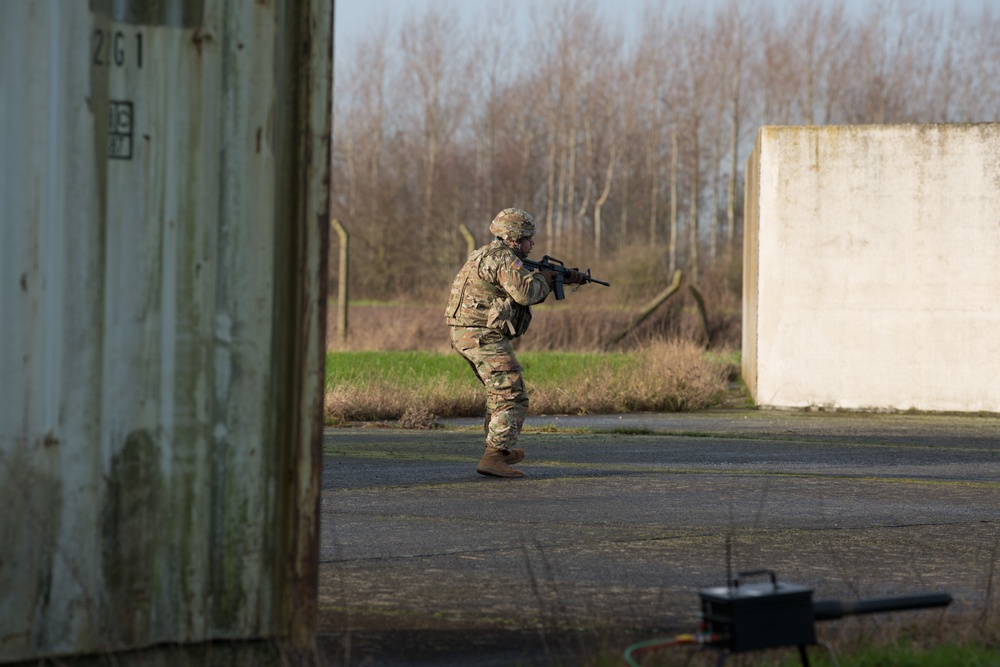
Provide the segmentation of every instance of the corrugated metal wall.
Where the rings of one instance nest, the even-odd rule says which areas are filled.
[[[321,446],[333,0],[246,2],[242,0],[53,0],[3,2],[0,13],[0,662],[211,639],[283,636],[304,646],[315,629],[316,538]]]

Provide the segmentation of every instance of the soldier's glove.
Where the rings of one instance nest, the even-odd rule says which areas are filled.
[[[566,274],[564,277],[564,283],[569,284],[582,284],[584,281],[584,274],[574,269],[568,269]]]
[[[554,289],[556,272],[549,270],[539,270],[539,273],[543,276],[547,283],[550,289]]]

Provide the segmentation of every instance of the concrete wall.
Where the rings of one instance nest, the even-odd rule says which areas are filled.
[[[1000,366],[1000,124],[914,126],[762,127],[747,167],[745,231],[743,369],[750,392],[760,406],[943,411],[1000,411],[997,371]]]

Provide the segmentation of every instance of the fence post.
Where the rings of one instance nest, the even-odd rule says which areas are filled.
[[[331,221],[340,239],[339,250],[338,293],[338,338],[341,343],[346,341],[348,329],[348,286],[349,264],[348,254],[349,236],[347,231],[337,218]]]
[[[468,250],[468,254],[472,254],[476,248],[476,242],[475,238],[464,222],[459,227],[460,232],[467,242]]]
[[[634,319],[611,339],[609,345],[615,345],[646,319],[661,305],[676,292],[680,287],[682,279],[682,271],[676,270],[674,274],[672,283],[659,294],[650,301]]]
[[[701,326],[706,348],[709,348],[711,344],[711,338],[706,306],[702,294],[694,283],[687,285],[696,302],[700,320]]]

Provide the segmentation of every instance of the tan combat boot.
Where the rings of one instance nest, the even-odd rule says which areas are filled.
[[[500,450],[504,462],[510,465],[516,464],[525,458],[525,450],[518,448],[511,448],[507,450]]]
[[[504,462],[510,465],[517,463],[524,459],[525,453],[523,449],[517,448],[513,448],[505,450],[500,450],[503,456]],[[485,416],[484,425],[484,434],[488,435],[489,431],[489,424],[491,420],[491,416],[488,412]]]
[[[509,466],[504,457],[502,450],[492,447],[487,447],[484,455],[477,466],[477,473],[484,475],[509,478],[518,477],[523,477],[523,472]],[[509,451],[508,456],[516,455],[514,451]]]

